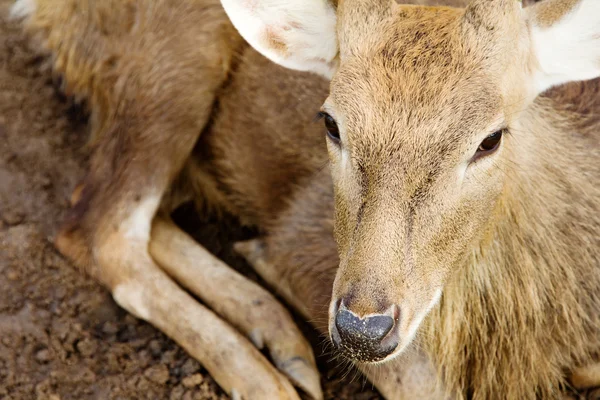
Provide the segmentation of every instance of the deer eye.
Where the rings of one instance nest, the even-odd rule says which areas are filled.
[[[504,130],[499,130],[490,135],[483,140],[479,146],[477,150],[476,157],[480,157],[481,156],[486,155],[494,151],[498,148],[504,132]]]
[[[327,133],[327,135],[334,143],[339,144],[341,139],[340,138],[339,130],[336,122],[333,117],[326,113],[319,113],[319,117],[323,118]]]

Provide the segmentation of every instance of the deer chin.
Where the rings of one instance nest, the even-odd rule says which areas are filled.
[[[414,307],[404,304],[391,306],[387,314],[373,314],[359,317],[343,307],[343,300],[332,301],[330,308],[329,330],[331,342],[339,355],[355,363],[365,365],[377,365],[386,363],[403,354],[413,341],[424,319],[440,300],[442,293],[442,289],[436,289],[429,303],[418,311],[413,311]],[[372,328],[369,327],[371,319],[377,318],[379,322],[384,315],[394,316],[392,326],[385,326],[381,323]],[[375,333],[381,334],[375,340]],[[345,315],[340,318],[341,312]]]

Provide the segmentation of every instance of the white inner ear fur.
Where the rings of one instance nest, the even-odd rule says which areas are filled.
[[[12,7],[10,11],[10,18],[16,19],[25,18],[30,16],[35,13],[36,9],[36,4],[34,0],[17,0]]]
[[[338,51],[336,32],[336,14],[332,5],[326,0],[220,0],[228,16],[243,38],[259,52],[274,62],[287,68],[304,71],[311,71],[331,79],[336,67],[336,58]]]
[[[531,32],[532,43],[540,68],[535,78],[536,82],[536,89],[541,92],[553,86],[572,81],[588,80],[600,76],[600,0],[581,0],[567,14],[551,26],[543,28],[533,25]]]

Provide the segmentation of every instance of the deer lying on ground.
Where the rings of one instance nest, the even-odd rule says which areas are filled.
[[[320,328],[328,332],[337,351],[358,363],[387,398],[557,398],[575,371],[571,384],[582,387],[600,385],[597,358],[600,346],[600,168],[598,161],[600,118],[599,81],[575,85],[546,96],[538,95],[555,85],[600,77],[600,3],[596,0],[549,0],[524,9],[517,0],[475,0],[464,9],[402,5],[380,0],[340,0],[336,5],[323,0],[270,1],[214,0],[18,0],[12,13],[25,18],[27,29],[52,56],[55,71],[63,76],[65,93],[88,99],[94,145],[88,174],[74,196],[74,206],[56,239],[59,250],[109,288],[118,304],[159,328],[196,357],[233,398],[298,398],[288,379],[317,399],[322,396],[312,351],[283,307],[269,293],[226,267],[169,221],[168,214],[184,200],[227,211],[262,230],[263,237],[237,246],[264,278],[309,319],[329,321]],[[319,106],[327,135],[311,120]],[[255,348],[268,347],[276,369]],[[276,66],[314,72],[332,81],[309,74]],[[174,282],[198,296],[201,305]]]

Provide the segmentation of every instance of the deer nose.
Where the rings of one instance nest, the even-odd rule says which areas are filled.
[[[360,317],[345,307],[342,300],[335,315],[335,318],[331,334],[332,340],[337,349],[346,357],[362,362],[370,362],[381,361],[395,350],[398,345],[399,340],[399,336],[397,332],[396,325],[398,310],[396,306],[390,307],[386,313],[382,314],[371,314],[363,318]]]

